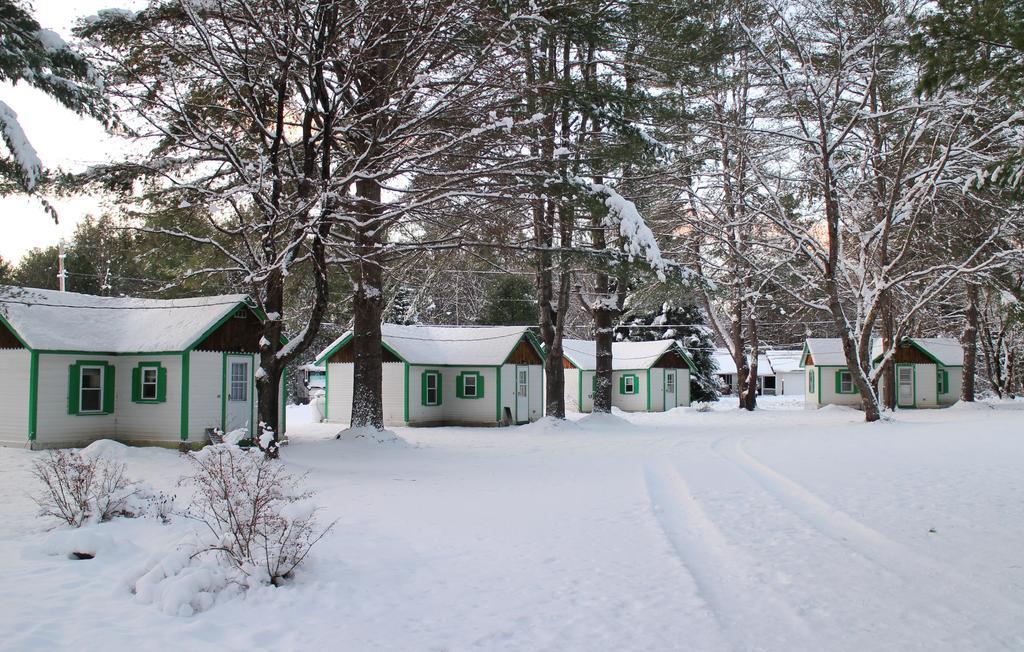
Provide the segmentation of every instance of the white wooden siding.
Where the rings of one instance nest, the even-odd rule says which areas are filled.
[[[806,390],[805,385],[801,385],[806,381],[803,371],[796,371],[777,374],[777,382],[782,384],[776,388],[777,394],[786,395],[800,395],[805,394]]]
[[[328,422],[346,424],[350,423],[352,400],[352,389],[353,363],[328,363],[327,368],[327,395],[326,402]]]
[[[691,403],[691,393],[690,372],[688,368],[677,369],[677,399],[678,401],[677,406],[689,406]]]
[[[641,412],[647,410],[647,402],[648,396],[647,392],[648,370],[624,370],[612,372],[612,405],[626,412]],[[620,394],[620,378],[625,375],[634,375],[637,379],[637,393],[628,395]],[[656,398],[652,395],[652,401]]]
[[[405,406],[405,364],[400,362],[391,362],[382,364],[382,382],[383,392],[382,397],[384,421],[386,425],[405,425],[405,418],[404,414]]]
[[[129,440],[149,440],[180,441],[181,397],[181,355],[165,355],[163,356],[120,356],[115,359],[117,392],[117,400],[114,411],[117,438]],[[132,402],[132,372],[140,362],[159,362],[166,371],[166,402],[151,404]]]
[[[29,382],[30,375],[31,355],[27,349],[0,349],[0,376],[3,380],[0,384],[0,433],[0,442],[7,445],[20,446],[27,446],[29,442],[28,426]]]
[[[328,378],[327,387],[327,420],[332,423],[349,424],[351,419],[353,375],[354,367],[353,363],[329,363],[327,367]],[[405,402],[404,394],[405,364],[392,362],[382,364],[382,402],[384,422],[388,426],[405,424],[404,418]]]
[[[942,367],[947,371],[949,385],[947,394],[938,395],[938,403],[944,406],[951,405],[959,400],[962,391],[963,377],[963,369],[960,367]]]
[[[497,376],[495,367],[438,367],[409,365],[409,391],[410,425],[439,423],[462,424],[497,424]],[[461,372],[476,372],[481,374],[484,379],[484,394],[483,398],[461,399],[456,396],[456,379]],[[442,404],[438,406],[422,406],[422,385],[423,373],[428,370],[441,372],[442,382]]]
[[[849,394],[840,394],[836,392],[836,376],[843,371],[847,371],[847,367],[808,367],[808,369],[818,369],[818,375],[817,380],[820,384],[820,394],[817,385],[813,400],[817,408],[826,405],[843,405],[853,407],[862,407],[861,395],[856,392]],[[820,395],[820,401],[817,400]]]
[[[545,380],[542,365],[529,365],[529,394],[530,404],[529,419],[531,422],[536,421],[542,418],[544,414],[544,384]],[[566,369],[566,377],[572,374],[572,370]]]
[[[89,354],[73,355],[40,353],[37,400],[37,444],[43,447],[85,445],[100,438],[116,438],[116,397],[114,414],[102,415],[68,415],[69,383],[69,368],[79,360],[102,361],[116,365],[116,356],[106,356]],[[121,370],[117,369],[115,379],[117,386],[121,385]]]

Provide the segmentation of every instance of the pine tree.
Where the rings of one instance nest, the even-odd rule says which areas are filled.
[[[489,284],[480,323],[490,325],[537,325],[538,312],[534,295],[534,285],[528,277],[513,275],[504,275],[496,278]]]
[[[410,325],[417,324],[421,322],[418,308],[416,304],[416,293],[414,289],[408,286],[402,285],[397,288],[393,299],[384,316],[384,322],[388,323],[404,325]]]
[[[41,27],[22,3],[15,0],[0,0],[0,83],[9,84],[25,83],[45,93],[66,108],[80,115],[88,115],[105,122],[109,115],[108,107],[102,96],[100,80],[83,56],[73,50],[54,32]],[[0,101],[0,134],[7,148],[6,152],[0,153],[0,195],[12,192],[34,192],[43,176],[43,165],[19,123],[16,112],[5,102]]]
[[[674,339],[684,348],[694,363],[696,370],[691,376],[690,382],[691,398],[694,402],[716,401],[719,396],[717,381],[714,372],[718,369],[713,358],[714,342],[704,310],[694,303],[685,303],[677,305],[672,301],[663,302],[661,309],[631,314],[616,330],[616,340],[621,341],[651,341]]]

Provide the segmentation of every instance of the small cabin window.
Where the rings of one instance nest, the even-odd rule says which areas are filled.
[[[813,368],[808,371],[808,392],[813,393],[815,392],[815,374]]]
[[[80,370],[80,392],[79,411],[84,413],[89,412],[101,412],[103,407],[103,367],[89,367],[83,366]]]
[[[665,380],[665,389],[666,393],[675,393],[675,374],[671,373],[666,375]]]
[[[424,406],[436,406],[441,405],[442,401],[441,376],[440,372],[436,371],[425,371],[422,375],[422,394],[421,401]]]
[[[937,393],[940,395],[949,393],[948,371],[941,369],[940,368],[937,372]]]
[[[478,372],[471,372],[467,371],[459,374],[456,379],[456,394],[458,398],[471,399],[483,398],[484,394],[484,377]]]
[[[248,311],[244,308],[240,308],[234,313],[233,318],[238,319],[246,319]]]
[[[854,393],[854,386],[851,372],[847,370],[842,370],[838,372],[839,376],[839,393],[846,394]]]
[[[142,369],[142,375],[141,396],[143,400],[156,400],[158,395],[158,369],[153,367],[146,367]]]
[[[627,375],[623,375],[620,380],[620,394],[625,395],[632,395],[638,393],[638,380],[637,375],[629,374]]]

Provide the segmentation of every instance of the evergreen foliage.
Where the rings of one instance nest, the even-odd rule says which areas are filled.
[[[480,323],[488,325],[527,325],[532,326],[537,324],[538,313],[534,296],[534,284],[528,277],[513,275],[504,275],[495,278],[488,287]]]
[[[102,96],[102,87],[100,80],[84,57],[72,49],[55,33],[42,27],[32,16],[25,4],[16,0],[0,0],[0,82],[7,84],[25,83],[45,93],[67,109],[106,122],[109,115],[109,108]],[[0,153],[0,195],[17,191],[28,192],[35,190],[43,174],[42,165],[18,122],[16,113],[4,102],[0,100],[0,129],[7,151]]]
[[[417,324],[421,322],[418,308],[416,304],[416,293],[414,288],[403,285],[396,289],[394,298],[385,314],[384,322],[402,325],[410,325]]]

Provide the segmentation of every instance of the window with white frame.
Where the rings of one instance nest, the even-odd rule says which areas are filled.
[[[103,367],[93,366],[84,366],[80,368],[79,412],[101,412],[103,408]]]
[[[141,384],[141,396],[142,400],[156,400],[158,397],[159,373],[159,369],[155,367],[143,367],[141,373],[142,373]]]
[[[627,375],[623,377],[623,394],[635,394],[637,390],[636,387],[636,377],[631,375]]]
[[[815,392],[815,373],[813,369],[808,371],[808,390],[811,394]]]
[[[422,376],[422,404],[428,406],[436,406],[441,404],[441,376],[439,372],[433,371],[425,371]]]
[[[839,374],[839,393],[846,394],[854,393],[854,386],[851,372],[847,370],[842,370],[838,372]]]
[[[463,376],[463,396],[467,398],[473,398],[477,397],[478,390],[477,385],[477,376],[468,374]]]

